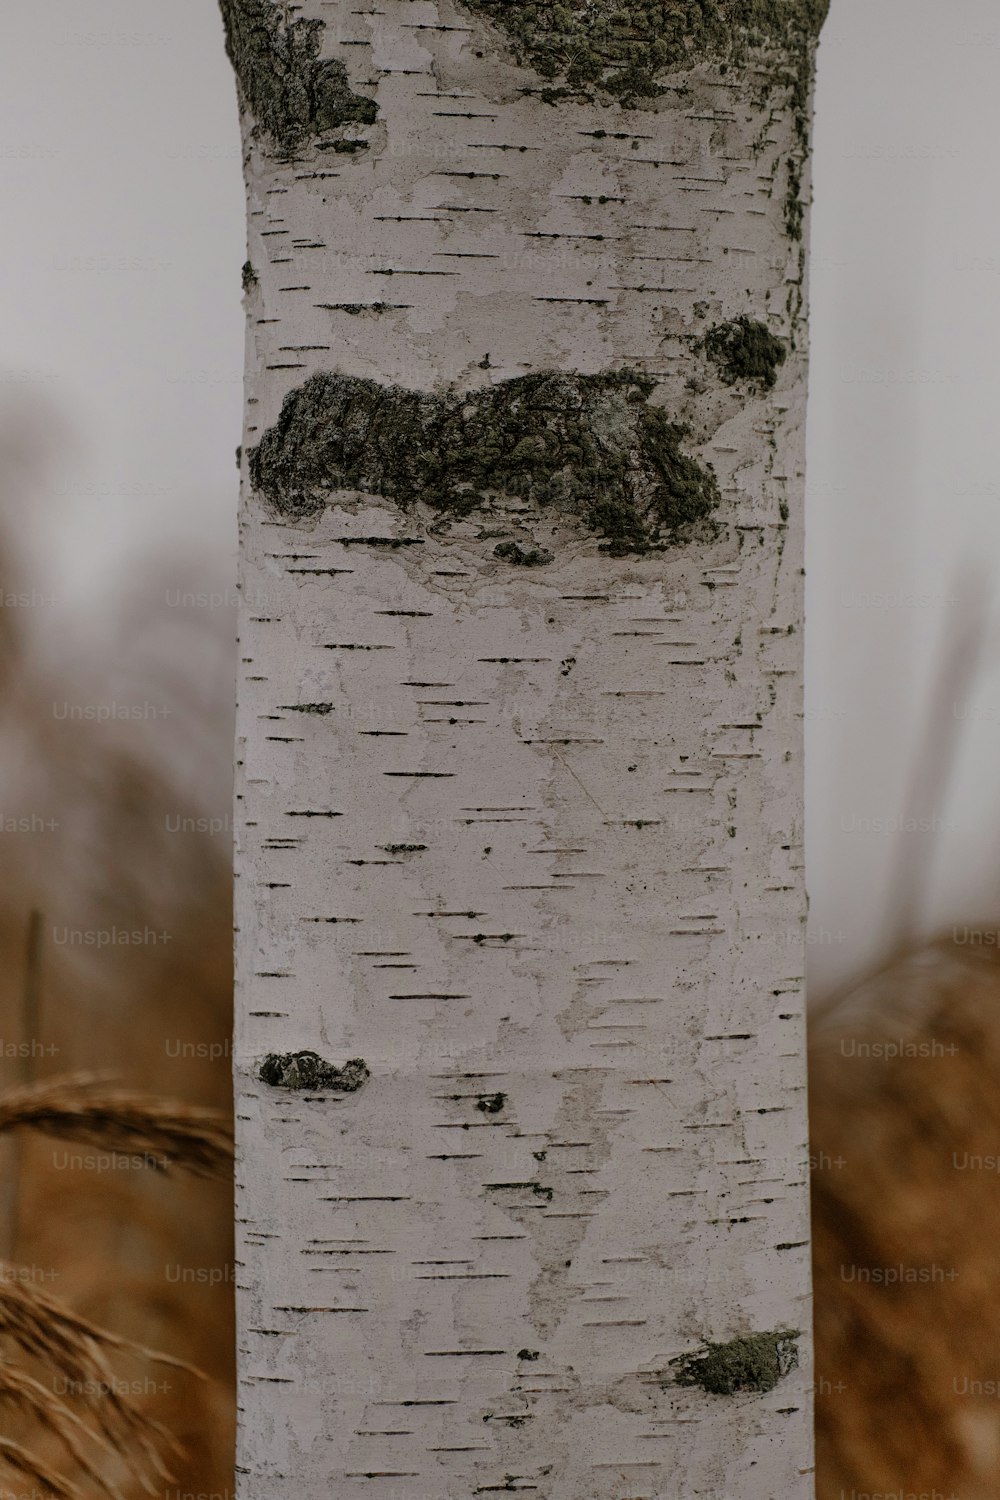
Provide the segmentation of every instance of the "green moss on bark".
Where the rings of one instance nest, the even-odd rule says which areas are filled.
[[[810,54],[828,10],[829,0],[556,0],[464,0],[469,9],[496,24],[507,36],[518,59],[531,65],[545,80],[562,80],[572,92],[604,92],[630,104],[657,95],[660,77],[707,61],[738,68],[754,54],[771,53],[794,59]]]
[[[242,105],[248,109],[274,149],[283,155],[294,156],[307,142],[324,133],[353,122],[372,123],[378,114],[375,101],[352,92],[344,63],[336,59],[319,58],[323,21],[292,17],[287,6],[278,0],[219,0],[225,28],[227,54],[234,67]]]
[[[632,370],[593,375],[542,373],[513,379],[479,391],[433,394],[334,373],[319,373],[286,396],[278,420],[249,454],[250,482],[282,516],[295,520],[321,511],[336,490],[356,490],[383,496],[406,508],[419,501],[446,515],[462,518],[503,498],[520,500],[555,518],[574,518],[602,538],[604,549],[618,556],[680,541],[719,504],[715,473],[681,450],[686,429],[648,401],[656,383]],[[523,567],[549,559],[501,552]]]
[[[698,1386],[710,1394],[732,1395],[742,1391],[767,1393],[798,1364],[798,1330],[779,1330],[742,1336],[725,1343],[706,1341],[699,1352],[686,1354],[670,1361],[676,1369],[675,1383],[682,1386]]]
[[[718,368],[720,377],[727,386],[743,383],[762,389],[771,389],[775,384],[778,370],[786,358],[786,346],[763,323],[743,316],[715,326],[705,335],[702,344],[705,354]]]

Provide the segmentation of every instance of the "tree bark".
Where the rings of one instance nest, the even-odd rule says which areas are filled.
[[[517,0],[384,0],[377,8],[221,0],[243,119],[248,206],[246,426],[241,454],[241,640],[237,812],[237,1038],[240,1483],[243,1497],[429,1500],[523,1490],[548,1500],[694,1496],[805,1497],[813,1492],[803,968],[801,625],[806,224],[812,65],[824,5],[790,0],[521,3]]]

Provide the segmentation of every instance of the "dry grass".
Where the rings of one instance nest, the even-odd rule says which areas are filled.
[[[110,1350],[197,1375],[201,1373],[189,1364],[98,1327],[50,1295],[19,1281],[17,1268],[0,1266],[0,1340],[34,1363],[65,1392],[66,1398],[11,1362],[0,1365],[0,1402],[55,1438],[78,1473],[115,1498],[122,1492],[107,1476],[108,1458],[120,1460],[151,1494],[157,1492],[152,1478],[171,1479],[162,1454],[177,1447],[164,1426],[128,1397],[128,1385],[117,1379],[108,1359]],[[0,1099],[0,1133],[27,1127],[100,1147],[103,1151],[135,1154],[155,1167],[181,1166],[199,1175],[227,1175],[231,1163],[232,1143],[227,1123],[217,1111],[148,1097],[110,1087],[94,1075],[76,1075],[7,1091]],[[79,1484],[23,1444],[0,1439],[0,1464],[57,1496],[83,1500]]]
[[[91,1425],[68,1403],[24,1371],[8,1365],[0,1372],[0,1403],[21,1412],[57,1438],[75,1466],[88,1478],[112,1496],[121,1492],[105,1478],[100,1464],[95,1465],[90,1452],[95,1445],[105,1463],[116,1451],[99,1429]],[[13,1445],[19,1454],[38,1464],[38,1459],[19,1445]],[[4,1462],[4,1452],[0,1446],[0,1463]],[[56,1476],[62,1484],[70,1484],[60,1476]]]
[[[150,1493],[156,1492],[155,1478],[166,1482],[172,1477],[163,1460],[164,1454],[178,1447],[166,1429],[125,1398],[109,1400],[108,1391],[114,1395],[114,1380],[110,1370],[92,1349],[81,1353],[81,1361],[92,1370],[85,1387],[73,1382],[66,1401],[23,1370],[8,1365],[0,1374],[0,1403],[53,1436],[68,1458],[72,1469],[112,1498],[121,1496],[121,1488],[107,1476],[109,1467],[133,1473]],[[0,1439],[0,1466],[14,1460],[13,1467],[23,1473],[28,1465],[47,1476],[46,1486],[77,1495],[83,1493],[78,1483],[22,1444]],[[100,1331],[95,1330],[94,1341],[100,1341]],[[152,1351],[138,1351],[154,1358]]]
[[[827,1012],[811,1031],[810,1064],[819,1500],[840,1500],[841,1495],[904,1492],[982,1500],[1000,1494],[1000,1305],[996,1293],[1000,1214],[1000,959],[993,951],[942,941],[903,956]]]
[[[23,1479],[27,1479],[41,1493],[56,1496],[58,1500],[80,1500],[81,1492],[76,1485],[60,1476],[58,1472],[13,1440],[0,1438],[0,1457],[7,1468]],[[11,1500],[20,1500],[15,1492],[5,1491],[11,1496]]]
[[[105,1152],[138,1155],[150,1169],[167,1171],[176,1166],[201,1176],[229,1176],[232,1168],[232,1132],[222,1112],[181,1102],[164,1100],[110,1086],[100,1075],[81,1073],[8,1090],[0,1095],[0,1134],[24,1127],[98,1148]]]
[[[0,1498],[34,1492],[77,1497],[164,1491],[167,1465],[180,1492],[232,1494],[235,1408],[232,1199],[230,1169],[231,902],[230,839],[197,821],[228,815],[232,774],[230,685],[235,661],[231,611],[174,607],[180,593],[224,592],[229,582],[184,558],[124,568],[115,588],[88,598],[85,617],[72,618],[39,560],[21,568],[10,535],[28,547],[59,413],[0,407],[0,582],[5,592],[56,600],[42,608],[0,610],[0,729],[6,874],[0,904]],[[67,716],[65,705],[150,704],[151,714],[103,722]],[[74,945],[65,935],[115,930],[156,934],[148,943]],[[154,1170],[94,1170],[85,1152],[138,1159]],[[225,1280],[211,1284],[181,1279],[180,1271],[225,1271]],[[55,1153],[53,1136],[81,1150]]]

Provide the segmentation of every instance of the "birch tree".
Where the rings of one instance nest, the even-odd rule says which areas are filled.
[[[386,0],[373,4],[220,0],[241,113],[248,206],[246,417],[241,451],[241,643],[237,809],[237,1039],[240,1486],[244,1499],[438,1500],[523,1490],[546,1500],[805,1497],[813,1491],[803,972],[801,628],[807,206],[812,70],[826,0]]]

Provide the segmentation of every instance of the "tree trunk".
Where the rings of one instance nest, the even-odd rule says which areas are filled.
[[[550,1500],[807,1497],[813,1489],[803,970],[801,635],[805,225],[812,63],[825,0],[564,0],[384,0],[377,8],[221,0],[242,111],[248,203],[246,424],[242,468],[237,907],[238,1249],[243,1497],[429,1500],[522,1490]]]

